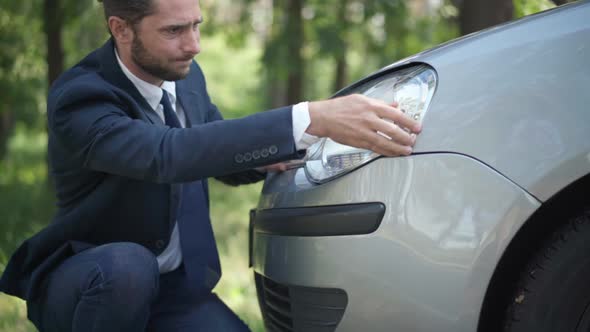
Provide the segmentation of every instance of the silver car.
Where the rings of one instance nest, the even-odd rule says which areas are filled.
[[[251,256],[263,318],[269,331],[439,331],[456,332],[493,331],[590,331],[590,2],[582,1],[479,32],[397,62],[339,92],[338,95],[360,93],[390,102],[397,101],[408,115],[424,123],[412,156],[386,158],[325,139],[311,148],[301,167],[267,177],[258,207],[251,214]]]

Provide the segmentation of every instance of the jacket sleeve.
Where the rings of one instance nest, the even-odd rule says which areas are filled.
[[[48,123],[51,136],[87,169],[160,183],[177,183],[231,174],[293,158],[297,154],[292,136],[291,107],[287,107],[260,113],[234,120],[213,121],[190,128],[172,128],[161,125],[155,125],[132,118],[126,113],[124,105],[114,90],[99,86],[91,79],[77,78],[64,88],[53,91],[48,100]],[[239,157],[249,152],[263,149],[271,151],[266,157],[245,161]]]
[[[255,183],[264,180],[266,177],[266,173],[258,171],[254,169],[250,169],[248,170],[221,176],[216,176],[215,179],[227,185],[236,186]],[[204,95],[206,99],[206,103],[209,105],[207,113],[207,122],[219,121],[223,120],[223,116],[215,104],[211,100],[207,90],[204,76],[198,64],[195,68],[197,70],[199,78],[204,89]]]

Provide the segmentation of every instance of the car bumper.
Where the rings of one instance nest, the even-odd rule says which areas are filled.
[[[526,219],[539,207],[540,203],[518,186],[482,163],[465,156],[453,154],[427,154],[400,158],[381,158],[352,173],[322,185],[315,185],[307,181],[303,168],[271,176],[267,179],[259,205],[253,219],[251,259],[256,273],[259,297],[263,311],[276,310],[263,315],[268,325],[278,318],[283,324],[274,324],[272,330],[287,331],[476,331],[479,314],[488,284],[497,263],[510,240]],[[265,283],[286,292],[282,302],[274,303]],[[383,205],[382,218],[375,224],[375,211],[355,209]],[[350,227],[338,227],[339,218]],[[325,315],[313,315],[319,310],[328,310]],[[282,304],[281,311],[276,311],[277,304]]]

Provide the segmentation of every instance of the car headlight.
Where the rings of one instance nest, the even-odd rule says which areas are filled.
[[[346,91],[346,94],[358,93],[370,97],[382,100],[388,103],[398,102],[401,110],[409,117],[421,122],[428,108],[436,87],[436,73],[431,67],[424,65],[417,65],[389,73]],[[310,147],[305,158],[305,171],[310,180],[317,183],[322,183],[347,173],[381,156],[369,150],[356,148],[340,144],[326,137]]]

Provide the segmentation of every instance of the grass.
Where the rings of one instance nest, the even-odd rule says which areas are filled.
[[[18,129],[10,144],[8,157],[0,163],[0,271],[4,270],[5,264],[13,251],[22,241],[43,227],[50,219],[53,212],[53,197],[46,182],[45,147],[46,138],[44,134],[33,134],[23,129]],[[235,188],[226,186],[216,181],[211,181],[210,189],[212,206],[211,215],[222,263],[223,276],[215,291],[250,327],[255,332],[264,331],[258,307],[252,272],[248,265],[248,211],[256,205],[261,184],[248,185]],[[26,305],[22,300],[0,293],[0,332],[33,332],[37,329],[26,319]]]

